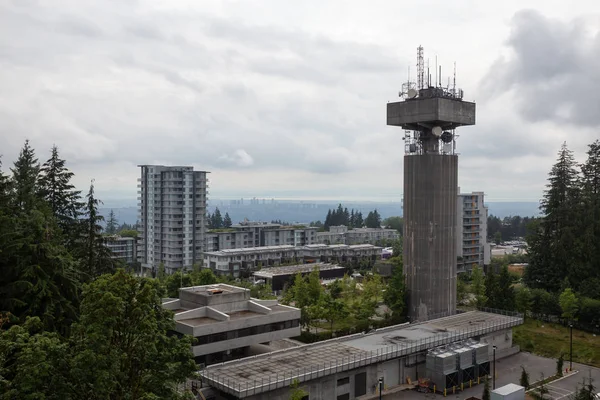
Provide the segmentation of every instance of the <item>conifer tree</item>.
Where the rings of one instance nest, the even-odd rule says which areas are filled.
[[[109,213],[108,219],[107,219],[105,232],[110,235],[117,233],[118,221],[112,208]]]
[[[101,224],[104,219],[98,212],[98,206],[102,203],[95,197],[93,180],[88,193],[86,196],[86,205],[84,209],[84,219],[81,220],[84,241],[82,244],[80,253],[83,263],[83,272],[91,277],[95,277],[105,273],[112,273],[115,269],[115,263],[111,256],[111,252],[105,245],[104,239],[102,236],[102,228]]]
[[[40,166],[34,150],[29,146],[29,140],[26,140],[18,158],[14,164],[14,168],[10,168],[13,174],[12,180],[15,193],[15,203],[18,210],[24,211],[28,211],[33,209],[37,200],[38,182],[40,171]]]
[[[232,225],[232,221],[228,213],[226,212],[223,222],[224,229],[225,228],[230,228]]]
[[[568,274],[569,268],[573,267],[576,261],[573,250],[575,243],[578,219],[576,214],[580,198],[580,192],[578,186],[578,173],[572,152],[567,147],[565,142],[558,154],[558,158],[549,175],[547,189],[541,202],[542,220],[528,239],[528,243],[530,250],[530,261],[524,277],[526,284],[533,288],[540,288],[556,292],[560,289],[561,283]]]
[[[355,222],[354,227],[359,228],[361,228],[364,224],[362,213],[363,212],[357,212],[355,215]]]
[[[58,148],[53,146],[51,152],[51,156],[42,166],[40,171],[39,188],[40,195],[49,205],[61,229],[67,233],[73,230],[79,217],[84,204],[81,200],[81,192],[75,189],[74,185],[71,184],[71,180],[74,174],[65,167],[66,161],[59,157]]]

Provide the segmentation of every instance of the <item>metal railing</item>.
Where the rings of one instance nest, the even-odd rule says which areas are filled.
[[[284,349],[273,352],[215,365],[199,371],[202,381],[222,391],[241,398],[291,386],[295,379],[301,383],[333,374],[425,351],[431,348],[509,328],[522,324],[523,320],[518,313],[499,310],[484,309],[494,313],[508,316],[500,321],[489,322],[469,329],[442,333],[428,338],[390,345],[374,351],[365,351],[346,357],[331,360],[327,363],[306,366],[289,371],[277,372],[268,376],[250,380],[227,378],[217,369],[224,366],[250,362],[258,358],[274,356],[282,352],[290,351],[290,349]],[[331,342],[341,342],[364,336],[364,333],[349,336],[297,347],[291,350],[305,349],[309,347],[324,346]]]

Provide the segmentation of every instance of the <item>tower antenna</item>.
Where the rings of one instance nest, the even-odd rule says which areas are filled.
[[[453,85],[452,92],[453,96],[456,96],[456,62],[454,62],[454,70]]]
[[[423,48],[424,47],[420,46],[417,49],[417,89],[420,89],[419,90],[424,88],[425,81],[424,76],[424,65]]]

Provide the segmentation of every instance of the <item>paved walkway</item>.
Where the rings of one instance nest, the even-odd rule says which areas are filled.
[[[530,373],[530,383],[540,380],[542,373],[544,377],[552,376],[556,370],[556,360],[537,356],[526,352],[519,353],[496,361],[497,372],[496,379],[496,388],[500,387],[510,383],[519,383],[521,372],[521,364]],[[552,400],[567,400],[581,383],[584,376],[587,380],[591,375],[596,387],[600,387],[600,369],[579,364],[573,362],[573,369],[578,372],[547,385],[549,392],[546,396]],[[420,393],[414,390],[403,391],[384,395],[383,398],[387,400],[397,399],[416,400],[434,399],[443,400],[444,395],[429,393],[428,394]],[[447,395],[447,399],[462,400],[471,397],[481,398],[483,390],[483,383],[456,393]],[[568,368],[569,362],[565,361],[564,366]],[[490,381],[490,390],[493,385]]]

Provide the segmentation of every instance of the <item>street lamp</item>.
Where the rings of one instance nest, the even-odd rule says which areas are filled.
[[[383,377],[380,377],[378,382],[379,386],[379,399],[381,400],[382,398],[383,382]]]
[[[494,344],[493,349],[493,389],[495,389],[496,375],[496,350],[497,348]]]
[[[573,324],[571,323],[569,324],[570,330],[570,365],[569,370],[572,371],[572,367],[573,351],[573,340],[572,336],[573,332]]]

